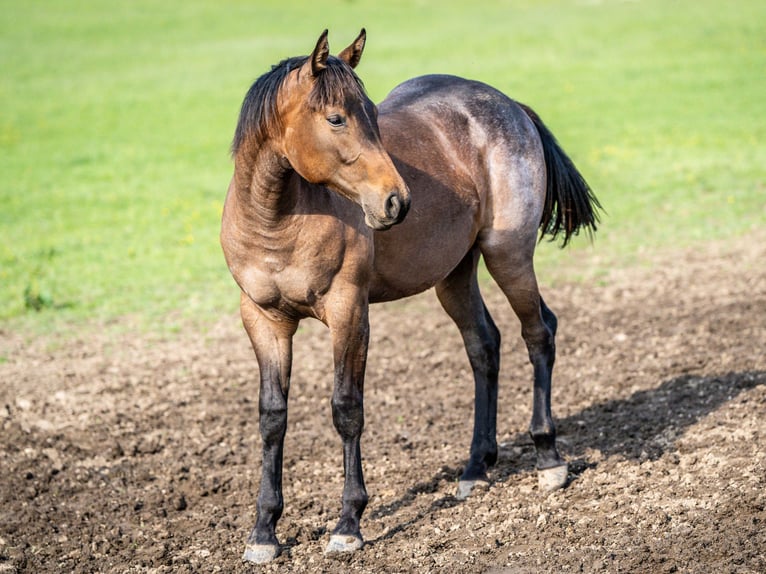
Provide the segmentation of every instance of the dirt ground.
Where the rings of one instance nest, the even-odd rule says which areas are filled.
[[[766,242],[748,239],[655,257],[651,265],[607,275],[594,282],[562,285],[542,290],[560,320],[554,387],[554,411],[562,450],[570,462],[570,486],[547,496],[538,491],[533,448],[525,430],[531,411],[531,372],[515,318],[496,288],[486,290],[486,300],[504,334],[499,423],[500,458],[491,473],[492,485],[460,503],[453,496],[471,438],[473,382],[457,332],[431,294],[373,309],[363,453],[370,502],[363,521],[366,548],[350,556],[327,558],[321,553],[339,513],[342,480],[340,443],[332,426],[329,402],[332,374],[329,340],[322,324],[307,321],[297,336],[284,473],[285,512],[278,526],[283,555],[265,567],[248,566],[239,560],[254,520],[260,461],[257,415],[257,366],[236,316],[228,316],[204,332],[190,332],[169,340],[92,331],[63,342],[50,338],[30,341],[7,331],[0,336],[0,547],[0,573],[119,572],[443,572],[507,574],[547,572],[766,573]]]

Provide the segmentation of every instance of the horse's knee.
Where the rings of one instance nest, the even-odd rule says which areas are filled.
[[[270,445],[283,439],[286,431],[287,421],[287,408],[286,404],[281,404],[277,405],[262,405],[259,409],[259,424],[261,436],[265,445]]]
[[[336,429],[343,439],[348,439],[357,437],[361,434],[364,423],[363,400],[361,394],[355,393],[335,393],[331,401],[333,420]]]

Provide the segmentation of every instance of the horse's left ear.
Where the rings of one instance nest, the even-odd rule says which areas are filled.
[[[327,38],[328,36],[328,31],[326,28],[318,40],[316,46],[309,59],[311,63],[312,74],[316,75],[321,71],[325,69],[327,65],[327,60],[329,56],[329,47]]]
[[[365,46],[366,38],[366,30],[362,28],[361,32],[354,42],[342,51],[338,56],[342,60],[349,64],[351,68],[355,68],[358,64],[361,58]]]

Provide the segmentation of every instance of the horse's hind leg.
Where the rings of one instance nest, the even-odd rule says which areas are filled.
[[[476,276],[476,269],[480,255],[479,250],[474,247],[450,275],[436,286],[436,293],[443,307],[459,328],[474,375],[475,391],[474,428],[469,461],[460,479],[457,495],[461,499],[467,497],[477,483],[488,481],[486,470],[495,463],[497,458],[496,425],[500,335],[481,297]]]
[[[552,371],[555,359],[555,335],[557,323],[555,315],[545,304],[540,296],[532,261],[533,244],[527,251],[513,249],[511,241],[499,241],[500,237],[495,236],[492,241],[483,245],[482,250],[488,269],[508,299],[521,324],[523,338],[527,347],[534,374],[533,411],[529,431],[536,449],[538,474],[540,486],[543,490],[549,491],[565,486],[568,468],[556,449],[556,433],[551,414],[551,385]]]

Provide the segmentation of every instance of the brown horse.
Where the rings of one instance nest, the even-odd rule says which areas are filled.
[[[280,551],[275,529],[283,509],[282,467],[293,337],[301,318],[316,317],[330,328],[335,364],[332,416],[343,445],[344,484],[341,515],[325,551],[352,551],[364,545],[359,522],[368,500],[363,479],[360,445],[364,419],[363,388],[369,334],[368,305],[410,296],[435,286],[439,301],[460,330],[475,378],[475,419],[469,459],[458,486],[457,497],[466,497],[497,459],[496,422],[500,335],[482,300],[475,271],[481,256],[519,318],[534,372],[534,398],[530,432],[535,445],[541,488],[548,490],[564,486],[568,468],[556,448],[550,401],[556,319],[539,294],[532,261],[539,230],[555,237],[562,232],[564,245],[579,229],[596,230],[598,202],[575,167],[534,112],[487,85],[450,76],[424,76],[402,83],[375,109],[354,72],[365,45],[365,31],[337,57],[329,56],[326,30],[310,56],[286,59],[256,81],[244,99],[232,148],[236,165],[224,206],[221,241],[229,268],[241,290],[241,316],[260,366],[259,421],[263,447],[262,471],[255,526],[247,542],[244,560],[261,563],[273,559]]]

